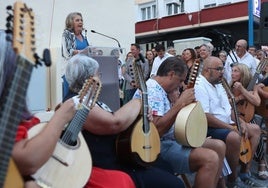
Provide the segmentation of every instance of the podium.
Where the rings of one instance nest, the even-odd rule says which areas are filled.
[[[100,67],[99,66],[100,79],[102,83],[102,87],[101,92],[99,97],[99,101],[101,101],[108,105],[113,111],[115,111],[120,108],[119,87],[118,66],[119,50],[121,49],[117,48],[105,47],[101,47],[89,46],[81,52],[79,52],[85,54],[94,59],[98,62]]]

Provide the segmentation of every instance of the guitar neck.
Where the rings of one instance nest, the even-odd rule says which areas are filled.
[[[18,56],[17,59],[17,64],[13,79],[9,86],[8,91],[6,96],[4,96],[5,100],[3,100],[3,104],[1,104],[0,119],[0,136],[1,140],[0,155],[0,159],[1,163],[0,168],[0,187],[2,187],[2,183],[4,182],[7,169],[9,162],[9,160],[14,143],[15,137],[17,131],[17,127],[21,119],[25,101],[25,98],[33,66],[34,65],[22,57]]]
[[[239,114],[237,109],[236,106],[235,98],[233,96],[232,99],[231,98],[232,102],[232,103],[235,119],[236,125],[238,130],[240,134],[240,136],[242,132],[240,122],[239,117],[238,113]]]
[[[147,116],[148,116],[148,107],[149,109],[148,100],[148,93],[146,92],[142,92],[142,97],[143,111],[142,116],[143,114],[143,126],[144,124],[143,129],[144,133],[148,133],[150,131],[149,120]]]
[[[78,135],[80,131],[81,131],[84,124],[86,120],[87,116],[89,112],[89,109],[83,106],[82,109],[78,110],[75,115],[75,116],[66,128],[62,137],[61,140],[62,141],[67,144],[70,145],[71,145],[75,144],[78,138]]]
[[[256,84],[256,82],[258,78],[260,73],[258,73],[256,72],[250,82],[248,86],[247,87],[248,92],[249,91],[253,91],[253,89]]]
[[[144,133],[148,133],[150,130],[149,120],[147,116],[148,116],[148,97],[147,88],[144,77],[142,71],[143,73],[140,62],[137,62],[137,60],[134,64],[135,75],[137,82],[138,83],[139,83],[141,91],[142,91],[142,104],[143,112],[142,110],[143,122],[143,129]]]

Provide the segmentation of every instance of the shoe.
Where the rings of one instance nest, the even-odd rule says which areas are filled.
[[[235,182],[227,182],[226,185],[227,188],[244,188],[247,186],[241,181],[242,180],[238,177]]]
[[[267,180],[268,178],[268,171],[266,170],[264,171],[258,171],[258,178],[262,180]]]
[[[262,183],[257,182],[257,180],[252,176],[247,176],[246,178],[242,179],[241,179],[245,185],[246,185],[251,188],[267,188],[266,186],[261,184]]]

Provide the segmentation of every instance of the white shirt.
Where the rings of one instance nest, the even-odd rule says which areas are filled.
[[[224,76],[229,84],[230,80],[231,82],[231,77],[232,69],[231,64],[233,64],[233,60],[236,61],[236,57],[239,64],[240,63],[246,64],[249,68],[252,75],[254,75],[256,70],[257,65],[255,60],[253,56],[250,53],[246,52],[244,56],[240,58],[237,56],[236,52],[234,52],[235,56],[232,54],[228,55],[225,65],[224,70]]]
[[[230,124],[234,123],[231,119],[231,106],[228,99],[228,96],[222,84],[216,84],[215,87],[210,83],[207,80],[204,76],[200,75],[197,80],[194,89],[195,87],[195,96],[197,101],[200,101],[201,104],[205,113],[207,113],[211,114],[215,117],[224,122]]]
[[[152,69],[150,75],[151,78],[153,75],[156,75],[159,67],[162,63],[162,62],[168,58],[168,57],[172,57],[174,56],[168,53],[165,53],[163,57],[164,58],[161,58],[158,56],[155,58],[153,64]]]

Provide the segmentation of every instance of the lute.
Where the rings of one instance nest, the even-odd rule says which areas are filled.
[[[31,8],[30,8],[24,3],[18,1],[14,3],[13,10],[11,5],[7,7],[7,11],[8,15],[7,19],[6,42],[7,45],[1,45],[1,47],[5,47],[6,52],[4,61],[4,66],[9,67],[7,76],[8,78],[5,83],[4,89],[1,95],[0,125],[0,159],[1,163],[0,168],[0,187],[23,187],[23,181],[12,159],[10,158],[14,143],[17,130],[17,127],[22,119],[22,115],[25,105],[25,98],[33,67],[41,63],[40,59],[35,51],[35,37],[34,14]],[[9,43],[11,40],[12,44]]]
[[[231,100],[231,105],[232,105],[235,117],[235,121],[237,129],[241,137],[240,154],[240,161],[246,164],[250,161],[252,157],[252,153],[251,146],[249,139],[245,139],[244,135],[242,133],[239,117],[239,114],[236,105],[235,98],[232,92],[231,91],[229,86],[226,80],[223,77],[222,82],[222,84],[229,97]]]
[[[244,121],[249,122],[253,119],[255,112],[255,106],[252,104],[247,100],[242,100],[237,103],[237,108],[239,112],[239,115]],[[253,91],[254,87],[255,86],[259,76],[261,72],[268,62],[268,59],[266,58],[265,58],[261,61],[260,61],[257,67],[256,71],[253,76],[253,77],[250,81],[246,89],[248,90],[246,91]]]
[[[193,147],[200,147],[205,141],[207,133],[207,126],[208,128],[206,116],[200,102],[196,101],[190,104],[189,104],[180,110],[177,115],[175,122],[174,134],[177,141],[178,142],[183,145]],[[196,59],[192,68],[190,74],[187,86],[187,88],[193,88],[197,77],[199,73],[200,71],[201,73],[201,63],[199,59]]]
[[[81,133],[82,128],[90,111],[95,105],[101,89],[101,83],[99,79],[95,77],[92,77],[85,81],[84,85],[80,92],[78,96],[73,97],[74,102],[76,103],[78,109],[73,119],[66,127],[63,131],[61,136],[57,143],[52,156],[48,160],[36,173],[32,175],[38,185],[42,187],[66,187],[64,188],[82,187],[86,184],[90,176],[92,167],[92,161],[90,152],[84,138]],[[42,123],[35,126],[29,130],[28,134],[30,139],[36,135],[46,127],[46,123]]]
[[[118,135],[116,142],[116,149],[117,155],[120,161],[124,163],[129,164],[141,166],[150,166],[157,158],[160,152],[160,139],[158,131],[153,123],[149,121],[148,117],[148,96],[146,84],[143,75],[141,66],[139,61],[134,61],[133,66],[135,74],[135,79],[137,84],[141,90],[142,94],[142,112],[128,129],[122,133]]]

